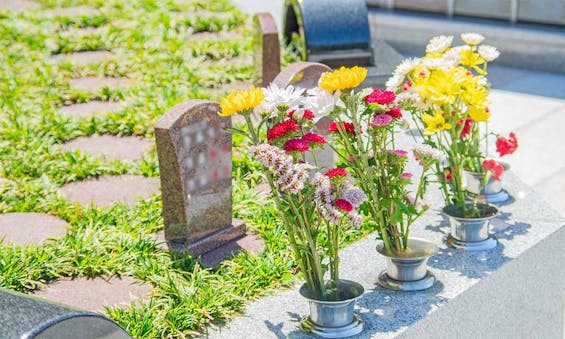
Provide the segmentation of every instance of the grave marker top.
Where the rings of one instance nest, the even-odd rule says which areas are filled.
[[[170,109],[157,123],[155,127],[163,200],[163,213],[165,225],[165,236],[167,240],[187,244],[192,254],[200,254],[242,235],[245,227],[233,228],[232,223],[231,180],[232,163],[231,154],[231,135],[223,129],[231,127],[231,119],[222,119],[216,113],[221,109],[217,103],[199,100],[187,100]],[[190,248],[197,243],[197,248]],[[202,244],[204,240],[210,244]]]

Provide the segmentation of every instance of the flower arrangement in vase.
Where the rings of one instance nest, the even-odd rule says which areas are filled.
[[[393,75],[387,82],[387,88],[397,93],[397,101],[403,109],[410,112],[415,126],[425,143],[441,150],[446,154],[446,164],[436,164],[435,170],[440,182],[445,204],[443,211],[451,219],[451,231],[447,243],[455,247],[470,250],[483,250],[496,246],[496,240],[488,234],[488,222],[498,214],[498,210],[495,206],[479,201],[480,195],[489,182],[498,181],[504,169],[503,165],[492,159],[486,158],[488,142],[488,122],[491,116],[487,98],[490,88],[487,78],[487,64],[498,57],[499,53],[495,47],[481,44],[485,37],[476,33],[465,33],[460,36],[466,44],[452,48],[453,36],[439,36],[432,38],[426,48],[426,55],[421,58],[412,58],[404,60],[396,69]],[[506,154],[513,152],[517,146],[516,136],[512,133],[510,139],[499,138],[497,150]],[[470,200],[467,192],[468,186],[466,172],[480,174],[479,182]]]
[[[410,224],[428,208],[420,202],[424,196],[430,170],[442,157],[441,153],[428,145],[419,145],[413,149],[414,156],[419,159],[422,169],[417,181],[415,193],[410,193],[410,184],[415,179],[413,174],[405,171],[409,152],[395,148],[394,135],[397,127],[401,122],[402,113],[395,103],[395,96],[393,92],[370,88],[358,91],[354,90],[366,78],[367,70],[361,67],[343,68],[321,75],[318,88],[336,99],[336,104],[328,116],[334,121],[329,124],[330,144],[342,161],[342,166],[351,172],[357,183],[368,196],[366,210],[375,222],[380,240],[376,250],[387,258],[387,269],[381,273],[378,282],[383,287],[400,290],[419,290],[431,287],[435,281],[435,277],[427,269],[427,259],[437,252],[437,246],[427,240],[410,237]]]
[[[266,89],[253,88],[243,91],[234,91],[221,102],[219,115],[227,117],[236,114],[242,115],[246,122],[246,129],[232,129],[233,133],[243,134],[251,143],[250,152],[262,166],[262,172],[269,185],[295,260],[305,281],[299,292],[310,302],[310,316],[303,319],[301,329],[311,333],[334,337],[350,336],[362,332],[363,324],[361,318],[353,313],[354,302],[363,292],[363,286],[348,280],[340,279],[338,250],[342,241],[340,235],[343,227],[359,227],[363,220],[357,209],[366,199],[365,193],[355,185],[347,172],[339,168],[322,172],[317,163],[315,149],[326,145],[326,138],[312,131],[315,115],[311,110],[303,108],[303,90],[291,87],[282,90],[273,85]],[[260,121],[254,123],[251,114],[254,109],[262,114]],[[311,153],[315,163],[309,164],[306,160],[306,153]],[[329,280],[324,279],[329,274]]]

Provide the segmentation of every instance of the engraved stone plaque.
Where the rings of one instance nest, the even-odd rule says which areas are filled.
[[[186,248],[194,255],[205,253],[243,235],[245,231],[245,225],[240,221],[232,221],[231,178],[232,163],[231,152],[231,135],[223,129],[231,127],[231,119],[223,119],[216,114],[221,109],[217,103],[199,100],[187,100],[170,109],[156,124],[155,129],[159,162],[163,202],[163,212],[165,228],[165,238],[171,244]]]

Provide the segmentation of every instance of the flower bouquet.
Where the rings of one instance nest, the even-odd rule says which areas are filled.
[[[262,166],[262,172],[269,185],[295,260],[305,281],[299,292],[310,301],[311,315],[303,320],[301,328],[306,331],[316,333],[326,333],[329,327],[336,337],[342,334],[352,335],[361,332],[363,324],[360,318],[353,313],[353,303],[363,292],[363,287],[355,282],[340,279],[338,250],[342,240],[340,236],[344,227],[359,227],[363,219],[357,210],[366,198],[365,193],[355,185],[346,172],[338,168],[322,173],[318,167],[314,150],[326,144],[326,139],[321,135],[312,132],[314,113],[308,109],[301,108],[303,90],[292,88],[282,89],[272,86],[264,90],[255,87],[244,91],[234,91],[221,102],[221,116],[240,114],[244,117],[247,125],[245,129],[231,131],[244,135],[251,143],[250,152]],[[250,116],[253,109],[260,112],[261,120],[254,124]],[[311,151],[314,164],[306,163],[306,155]],[[329,271],[329,281],[324,278]]]
[[[421,203],[428,181],[428,171],[441,159],[441,153],[428,145],[420,145],[413,149],[414,156],[418,158],[423,168],[416,183],[415,193],[410,193],[410,185],[414,179],[413,174],[405,171],[409,153],[395,147],[394,138],[396,127],[403,123],[401,109],[395,103],[395,96],[393,92],[376,89],[354,90],[366,77],[367,70],[361,67],[341,68],[333,72],[324,73],[319,80],[319,87],[339,100],[330,115],[333,120],[329,125],[330,143],[343,162],[343,167],[351,172],[357,183],[368,196],[366,210],[376,223],[380,243],[377,250],[388,259],[388,269],[381,274],[378,282],[384,287],[401,290],[418,290],[431,287],[436,280],[426,267],[427,258],[437,252],[437,246],[425,240],[409,237],[411,223],[428,208]]]
[[[387,83],[387,88],[397,93],[397,100],[402,108],[412,113],[414,123],[425,143],[441,150],[446,154],[446,163],[435,164],[445,203],[443,211],[452,221],[452,230],[448,242],[455,247],[480,250],[496,246],[496,241],[488,235],[488,221],[498,213],[497,207],[479,201],[478,194],[470,202],[466,191],[467,185],[465,171],[482,174],[477,194],[482,190],[491,179],[500,180],[504,167],[493,159],[486,159],[487,150],[481,151],[481,145],[488,145],[488,122],[491,114],[488,107],[488,95],[490,87],[486,77],[488,63],[499,56],[497,49],[491,46],[481,45],[484,37],[476,33],[465,33],[460,36],[466,45],[451,47],[453,36],[440,36],[432,38],[426,48],[425,57],[407,59],[399,65]],[[510,140],[499,138],[499,151],[503,150],[504,144],[513,143],[517,146],[517,141],[513,135]],[[513,152],[510,145],[503,153]]]

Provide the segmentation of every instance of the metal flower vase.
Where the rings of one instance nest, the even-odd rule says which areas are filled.
[[[479,210],[483,212],[483,216],[475,218],[465,218],[457,216],[453,205],[447,206],[443,208],[442,213],[449,219],[450,227],[450,232],[447,238],[447,245],[453,248],[469,251],[475,251],[488,250],[496,247],[498,242],[494,236],[490,235],[489,230],[490,221],[498,215],[499,211],[495,205],[479,203],[477,206]]]
[[[484,180],[485,174],[463,170],[464,174],[463,178],[465,187],[471,196],[479,196],[479,200],[486,203],[497,204],[502,204],[508,201],[510,197],[508,193],[503,189],[501,181],[490,178],[484,187],[481,187]],[[507,162],[496,161],[503,166],[505,172],[509,170],[510,166]]]
[[[310,314],[302,319],[300,326],[301,330],[306,333],[316,335],[323,338],[343,338],[358,334],[363,331],[363,322],[360,316],[354,313],[354,308],[356,301],[364,292],[364,287],[355,282],[347,280],[339,280],[336,285],[337,291],[336,296],[336,300],[322,300],[312,292],[307,284],[303,284],[299,292],[309,303]]]
[[[427,260],[438,252],[438,246],[434,243],[424,239],[418,238],[409,238],[408,243],[407,250],[399,253],[393,253],[387,252],[382,242],[377,245],[377,252],[386,257],[387,261],[387,269],[381,272],[377,282],[380,286],[388,289],[404,291],[415,291],[427,289],[431,287],[435,284],[436,280],[435,276],[427,269]]]

